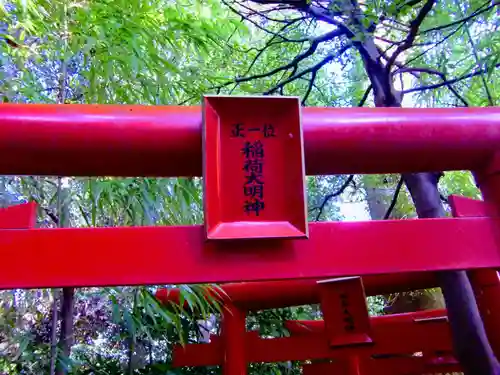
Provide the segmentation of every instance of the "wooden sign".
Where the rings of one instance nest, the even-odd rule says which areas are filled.
[[[308,236],[306,208],[304,161],[299,99],[295,97],[278,97],[272,96],[254,97],[204,96],[203,161],[205,226],[208,239],[286,238],[304,238]]]
[[[364,288],[360,277],[347,277],[328,280],[317,281],[320,288],[321,304],[322,310],[330,346],[343,346],[350,345],[371,344],[372,340],[369,333],[371,329]]]

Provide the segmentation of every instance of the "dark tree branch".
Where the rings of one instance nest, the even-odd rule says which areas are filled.
[[[402,4],[397,7],[396,12],[398,13],[403,9],[408,6],[412,7],[416,5],[422,1],[424,0],[410,0]]]
[[[269,47],[272,45],[274,45],[287,42],[287,40],[282,38],[280,34],[278,40],[274,40],[278,38],[278,36],[272,35],[271,37],[265,44],[263,48],[252,47],[245,50],[238,49],[228,43],[231,37],[227,40],[225,44],[218,44],[222,47],[227,47],[234,51],[241,53],[248,53],[252,51],[256,51],[261,54]],[[278,32],[279,34],[289,28],[298,22],[307,19],[304,17],[300,17],[302,18],[297,18],[292,20],[286,21],[282,21],[287,24],[283,26]],[[305,42],[310,41],[310,38],[305,38],[298,40],[292,40],[292,42]],[[216,43],[218,41],[214,40]]]
[[[483,8],[492,2],[488,1],[467,17],[461,19],[447,24],[434,27],[424,30],[421,31],[420,34],[423,34],[444,29],[454,26],[458,24],[464,23],[479,15],[484,13],[490,10],[499,5],[500,5],[500,1],[498,0],[494,2],[489,6],[485,8]]]
[[[479,55],[474,41],[471,34],[470,29],[466,21],[464,24],[464,28],[466,32],[467,37],[471,46],[472,52],[476,63],[478,67],[481,67],[481,63]],[[481,74],[481,78],[485,92],[487,96],[489,106],[494,106],[494,102],[485,77],[484,74]],[[460,6],[460,2],[456,0],[455,2],[459,10],[461,15],[463,16],[462,10]]]
[[[427,49],[421,53],[411,59],[407,61],[406,61],[404,65],[408,65],[410,64],[422,56],[423,56],[433,49],[435,48],[449,39],[455,34],[461,30],[465,24],[465,22],[458,27],[443,38],[443,39],[436,43],[431,47]]]
[[[395,207],[401,190],[403,183],[404,182],[402,177],[400,177],[390,204],[385,214],[383,219],[385,220],[389,219]]]
[[[373,88],[374,87],[370,84],[366,90],[365,91],[363,95],[363,96],[358,104],[358,107],[363,107],[369,95]]]
[[[378,46],[377,48],[379,52],[383,59],[384,58],[387,62],[389,59],[385,52],[388,50],[384,51],[382,51]],[[396,61],[393,64],[399,68],[403,68],[406,66],[402,63],[400,63]],[[417,73],[413,73],[411,74],[415,76],[415,78],[419,79],[420,78]],[[392,74],[396,74],[398,72],[397,71]]]
[[[307,39],[293,40],[285,37],[280,34],[273,31],[267,29],[252,19],[251,20],[251,15],[246,15],[240,12],[226,1],[222,0],[222,2],[236,14],[238,14],[242,19],[247,21],[251,23],[259,29],[269,34],[288,42],[303,42],[309,40]]]
[[[277,37],[273,36],[263,48],[259,50],[259,51],[255,57],[250,64],[247,70],[244,75],[244,76],[248,74],[251,70],[255,64],[265,51],[273,45],[278,44],[283,42],[281,41],[272,41]],[[287,28],[293,24],[289,23],[281,28],[279,32],[283,31]],[[304,39],[296,41],[301,43],[309,40],[308,38]],[[236,87],[236,85],[233,89],[233,91]]]
[[[301,102],[302,106],[305,106],[308,98],[311,92],[314,85],[314,81],[315,81],[317,75],[317,71],[313,71],[311,75],[311,77],[309,81],[308,87]]]
[[[277,4],[282,5],[280,4],[285,4],[290,5],[294,7],[301,8],[307,6],[307,1],[305,0],[252,0],[253,2],[265,5]]]
[[[301,9],[316,19],[336,26],[346,34],[350,38],[355,38],[356,33],[351,30],[347,25],[340,21],[339,21],[333,17],[335,16],[334,12],[310,5],[305,6],[307,7]]]
[[[396,50],[392,55],[389,60],[386,67],[387,71],[389,71],[399,55],[406,50],[412,47],[421,25],[423,21],[434,5],[436,0],[427,0],[415,19],[411,21],[410,25],[410,29],[408,34],[404,42],[398,46]]]
[[[331,199],[340,195],[344,192],[354,179],[354,175],[350,175],[339,189],[333,193],[326,195],[322,202],[320,206],[314,208],[311,210],[318,210],[318,213],[315,219],[315,221],[319,221],[320,218],[326,205]]]
[[[426,74],[436,75],[440,77],[443,83],[445,83],[447,87],[455,96],[458,100],[459,100],[467,107],[469,106],[468,102],[465,99],[452,85],[449,81],[446,80],[446,77],[444,73],[428,68],[402,68],[395,71],[398,73],[403,73],[408,72],[410,73],[415,72],[428,73]]]
[[[393,47],[395,47],[404,43],[405,42],[404,40],[400,41],[391,40],[383,37],[378,36],[374,36],[375,39],[382,41],[386,43],[390,44],[389,49]],[[435,42],[423,42],[419,43],[413,43],[412,46],[415,47],[433,46],[437,43]]]
[[[250,11],[255,15],[257,15],[269,21],[280,23],[288,23],[292,21],[297,22],[295,21],[305,20],[305,17],[301,17],[290,20],[284,19],[278,19],[270,17],[265,13],[269,13],[282,10],[279,8],[275,8],[263,11],[258,11],[244,4],[244,3],[240,1],[236,3],[242,7]]]
[[[322,97],[324,102],[328,102],[331,98],[328,97],[323,91],[321,87],[316,84],[316,82],[312,82],[312,87],[315,88]],[[311,84],[311,80],[303,77],[300,77],[299,80],[303,80],[308,82],[308,84]]]
[[[264,93],[266,95],[272,94],[287,84],[288,84],[307,74],[312,73],[316,73],[325,65],[331,62],[337,57],[339,57],[348,50],[352,46],[349,44],[340,49],[336,54],[329,54],[319,62],[311,67],[307,68],[283,81],[278,84]]]
[[[387,28],[393,29],[393,30],[405,33],[406,33],[410,30],[401,27],[389,24],[386,23],[388,22],[384,22],[380,24]]]
[[[410,89],[402,91],[403,94],[406,94],[414,92],[419,92],[423,91],[430,90],[453,84],[464,80],[470,78],[486,73],[488,70],[481,68],[471,73],[463,75],[460,77],[444,81],[440,83],[424,86],[417,87]],[[500,63],[494,64],[494,68],[500,67]]]
[[[446,197],[442,194],[440,192],[440,199],[444,204],[448,204],[449,206],[449,201],[447,197]]]
[[[382,41],[391,45],[390,47],[393,47],[401,44],[405,42],[403,41],[396,41],[384,38],[385,37],[375,36],[373,37],[376,39]]]
[[[240,77],[236,78],[232,81],[227,82],[213,89],[219,89],[219,90],[232,84],[237,82],[237,84],[250,81],[261,78],[270,77],[277,73],[296,67],[300,62],[313,55],[317,49],[320,43],[332,40],[334,38],[343,35],[343,33],[340,28],[317,37],[312,40],[310,45],[308,49],[304,52],[298,55],[289,63],[274,69],[268,72],[246,77]],[[310,72],[304,72],[299,76],[301,76]],[[296,79],[297,77],[293,79],[292,80]]]

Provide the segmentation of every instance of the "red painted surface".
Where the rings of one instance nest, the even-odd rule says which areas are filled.
[[[473,270],[468,272],[469,278],[474,289],[476,300],[490,344],[497,358],[500,357],[500,279],[498,271],[490,268],[483,270]],[[498,190],[496,191],[497,185],[500,180],[497,173],[493,173],[490,175],[483,175],[480,179],[480,187],[487,202],[463,197],[454,197],[450,201],[452,212],[455,217],[478,217],[497,216],[500,211],[496,209],[500,202]]]
[[[36,204],[32,202],[28,203],[20,204],[4,208],[0,208],[0,229],[30,229],[35,227],[36,221]]]
[[[233,303],[239,307],[251,310],[258,310],[319,303],[320,299],[319,290],[316,279],[298,279],[296,280],[274,281],[224,284],[220,286],[224,292],[221,297],[227,297]],[[435,274],[431,272],[424,272],[420,273],[390,274],[387,275],[363,276],[363,282],[366,294],[370,296],[421,289],[432,288],[438,286]],[[156,294],[157,298],[164,303],[171,301],[175,303],[179,303],[179,289],[173,288],[171,289],[159,289]],[[211,293],[213,297],[221,296],[221,293]]]
[[[17,230],[0,230],[0,245],[3,262],[10,265],[0,273],[0,288],[32,288],[43,287],[202,283],[240,281],[256,281],[286,279],[344,277],[342,276],[500,267],[500,256],[497,239],[500,219],[480,218],[451,218],[362,222],[311,223],[309,240],[257,240],[240,242],[236,252],[232,243],[207,242],[202,226],[168,227],[81,228]],[[405,246],[403,255],[400,242],[412,238]]]
[[[321,307],[325,324],[325,329],[329,342],[330,346],[339,346],[349,344],[369,344],[373,342],[370,336],[370,322],[363,285],[360,277],[349,277],[322,281],[318,282],[318,288],[320,289]]]
[[[203,169],[205,221],[208,239],[273,238],[303,238],[307,236],[307,220],[305,202],[304,161],[299,99],[292,97],[250,97],[215,96],[204,98],[204,113],[203,144],[204,156]]]
[[[394,357],[373,359],[362,355],[358,355],[353,357],[348,357],[334,363],[318,363],[303,366],[305,373],[320,375],[334,373],[335,370],[344,371],[340,373],[347,374],[356,373],[357,370],[361,374],[379,375],[394,374],[415,374],[446,373],[452,371],[460,371],[460,368],[456,360],[450,355],[443,357],[437,357],[432,354],[424,357]],[[420,326],[424,330],[431,330],[436,323],[442,323],[446,322],[446,310],[427,310],[413,313],[399,314],[376,317],[371,319],[371,323],[375,330],[381,329],[385,326],[392,325],[414,324]],[[285,322],[285,327],[289,330],[292,335],[307,335],[324,332],[325,328],[325,323],[321,320],[313,321],[289,321]],[[358,359],[359,367],[356,369],[352,369],[352,363],[354,359]],[[420,349],[426,353],[432,353],[432,350]],[[395,340],[400,340],[404,338],[395,336]]]
[[[246,334],[246,316],[245,312],[233,306],[226,306],[223,312],[222,327],[222,333],[224,345],[224,358],[223,375],[245,375],[247,372],[247,351],[252,348],[246,346],[248,342],[245,340]]]
[[[453,217],[493,217],[498,216],[494,206],[486,202],[480,200],[454,195],[448,197]]]
[[[336,361],[332,363],[315,363],[302,365],[303,369],[303,375],[332,375],[336,374],[349,375],[359,374],[364,375],[410,375],[433,374],[445,374],[462,371],[456,360],[452,359],[437,357],[432,358],[416,357],[392,357],[394,358],[381,359],[361,358],[358,369],[349,367],[350,363],[343,361]]]
[[[72,105],[0,104],[0,174],[56,175],[155,176],[202,176],[201,107],[136,106],[116,105]],[[479,169],[500,146],[500,107],[480,108],[306,108],[302,109],[306,171],[307,175],[343,173],[369,173]]]
[[[447,321],[446,309],[436,309],[434,310],[425,310],[411,313],[384,315],[371,318],[370,323],[372,327],[378,327],[377,329],[390,325],[418,324],[423,329],[430,327],[437,322]],[[284,323],[285,328],[293,335],[308,334],[312,332],[315,333],[320,333],[325,331],[325,324],[324,320],[291,320]]]
[[[247,333],[246,344],[249,349],[247,353],[249,362],[280,362],[290,360],[311,360],[333,358],[343,358],[354,355],[395,354],[411,354],[425,349],[432,352],[452,352],[449,326],[446,320],[434,320],[423,323],[414,323],[415,317],[425,316],[422,311],[418,313],[402,314],[406,318],[393,319],[382,317],[372,318],[372,331],[374,345],[360,346],[329,347],[328,339],[324,332],[312,332],[284,338],[262,339],[251,333]],[[224,348],[221,340],[216,340],[208,344],[190,344],[183,347],[178,346],[174,348],[173,357],[173,363],[175,367],[190,366],[205,366],[222,364],[224,359]]]

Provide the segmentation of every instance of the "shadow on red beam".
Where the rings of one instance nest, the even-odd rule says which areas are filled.
[[[448,322],[442,319],[429,320],[424,323],[417,322],[415,319],[432,316],[443,316],[443,311],[414,313],[371,318],[372,328],[371,336],[375,344],[364,346],[349,346],[330,348],[328,344],[328,338],[324,332],[313,331],[285,338],[262,339],[252,332],[247,333],[246,339],[248,362],[281,362],[291,360],[311,360],[333,358],[342,358],[359,355],[366,356],[385,354],[411,354],[422,351],[431,352],[452,352],[450,332]],[[217,339],[207,344],[189,344],[184,347],[178,346],[174,348],[173,357],[173,363],[175,367],[190,366],[207,366],[223,364],[224,356],[223,340]]]
[[[320,363],[306,364],[302,365],[303,371],[303,375],[319,375],[346,374],[352,375],[357,374],[382,375],[410,375],[433,374],[443,374],[462,371],[460,365],[452,358],[441,358],[437,357],[433,358],[417,357],[395,357],[381,359],[359,358],[359,364],[354,368],[344,361],[328,363]]]
[[[496,232],[500,219],[482,218],[451,218],[387,221],[314,223],[310,225],[310,238],[306,240],[215,242],[207,242],[202,226],[166,227],[79,228],[18,230],[0,230],[0,245],[3,263],[9,265],[0,274],[0,288],[26,288],[80,286],[135,285],[197,283],[221,283],[235,281],[255,281],[304,278],[328,278],[352,275],[361,275],[500,267],[500,254],[497,244]]]
[[[427,326],[427,324],[438,322],[447,322],[447,314],[445,309],[437,309],[435,310],[426,310],[417,312],[401,314],[395,314],[379,316],[370,319],[370,323],[372,327],[377,327],[381,329],[389,325],[406,324],[419,324],[424,330]],[[324,320],[289,320],[284,323],[285,328],[293,335],[298,335],[312,333],[320,333],[324,332],[325,328]]]
[[[301,279],[299,280],[273,281],[242,283],[230,283],[219,286],[225,292],[206,290],[214,298],[225,297],[238,307],[250,310],[257,310],[320,303],[320,290],[315,279]],[[435,274],[431,272],[424,272],[420,273],[377,275],[370,275],[362,277],[366,295],[370,296],[430,288],[438,286]],[[179,303],[179,288],[161,289],[155,295],[162,303],[172,302]]]
[[[0,104],[0,174],[83,176],[91,175],[124,176],[200,176],[202,171],[201,124],[201,107],[101,105],[42,105]],[[378,173],[479,169],[495,151],[500,150],[500,107],[482,108],[304,108],[302,114],[306,170],[307,174]]]

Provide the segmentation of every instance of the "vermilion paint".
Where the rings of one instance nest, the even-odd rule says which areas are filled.
[[[450,353],[452,349],[448,323],[444,319],[420,321],[432,317],[443,317],[443,311],[423,312],[404,314],[388,317],[378,317],[372,318],[372,329],[373,345],[330,347],[324,329],[312,331],[281,338],[259,338],[257,334],[250,332],[246,334],[247,362],[280,362],[290,360],[307,360],[350,357],[354,355],[369,356],[377,354],[410,354],[420,351],[424,348],[431,352],[439,352]],[[210,366],[224,363],[224,349],[223,340],[214,337],[209,344],[191,344],[174,348],[173,357],[173,362],[176,367],[189,366]]]
[[[221,285],[223,293],[206,291],[214,297],[222,298],[225,302],[227,300],[241,308],[251,310],[256,310],[277,308],[320,303],[320,295],[316,279],[293,279],[292,280],[230,283]],[[398,273],[363,277],[363,285],[368,296],[378,295],[432,288],[438,285],[435,276],[432,272],[419,272],[415,273]],[[175,303],[179,303],[179,289],[159,289],[156,294],[157,298],[164,303],[171,301]]]
[[[204,98],[203,157],[204,210],[207,239],[296,238],[306,238],[308,233],[305,199],[305,180],[303,146],[300,116],[300,99],[295,97],[236,97],[215,96]]]
[[[202,176],[201,107],[102,105],[66,105],[0,104],[0,174],[58,175],[63,176]],[[302,108],[306,174],[375,173],[456,170],[478,170],[500,147],[500,107],[481,108]]]
[[[22,230],[0,230],[0,245],[3,263],[10,264],[0,274],[0,288],[25,288],[79,286],[138,285],[197,283],[219,283],[239,281],[257,281],[308,278],[316,279],[347,276],[500,267],[500,254],[497,240],[500,218],[450,218],[360,222],[311,223],[309,227],[310,235],[308,240],[251,240],[234,243],[207,242],[203,226],[38,229]],[[405,241],[404,251],[400,245]]]

